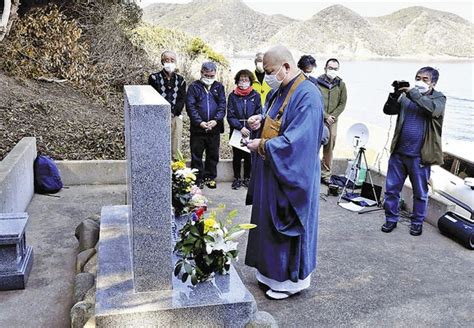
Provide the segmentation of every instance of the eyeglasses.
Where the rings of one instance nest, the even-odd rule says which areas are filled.
[[[330,70],[338,71],[339,68],[337,67],[328,67],[325,69]]]

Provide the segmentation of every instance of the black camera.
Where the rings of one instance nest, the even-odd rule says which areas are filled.
[[[399,92],[399,89],[405,87],[409,87],[410,85],[408,81],[399,80],[401,81],[396,80],[394,82],[393,80],[392,86],[394,87],[394,91],[395,93]]]
[[[410,86],[409,82],[402,80],[396,80],[394,81],[393,81],[392,85],[394,88],[394,92],[392,93],[391,94],[392,97],[397,98],[404,92],[399,90],[399,89],[404,87],[408,87]]]

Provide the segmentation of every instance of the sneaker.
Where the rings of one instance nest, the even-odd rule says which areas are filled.
[[[234,179],[233,183],[232,184],[232,189],[237,190],[240,188],[242,183],[240,179]]]
[[[416,236],[420,236],[422,233],[422,224],[416,224],[412,223],[410,229],[410,235]]]
[[[206,181],[206,183],[207,187],[211,189],[215,189],[217,185],[215,181],[216,180],[210,179]]]
[[[397,222],[391,222],[387,221],[386,223],[382,225],[381,230],[382,232],[389,233],[394,230],[397,226]]]
[[[245,178],[242,183],[242,185],[246,188],[250,187],[249,186],[249,178]]]
[[[204,183],[203,181],[198,179],[197,181],[196,179],[196,183],[195,183],[197,187],[199,187],[201,189],[205,188],[204,187]]]

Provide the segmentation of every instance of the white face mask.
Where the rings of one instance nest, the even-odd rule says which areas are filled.
[[[281,69],[282,69],[283,65],[279,68],[279,69],[276,74],[272,75],[265,74],[264,81],[269,85],[271,89],[278,89],[283,81],[284,79],[280,81],[281,80],[278,80],[276,76],[277,76]]]
[[[334,70],[327,70],[326,74],[331,80],[337,77],[338,76],[338,72]]]
[[[261,73],[264,72],[263,63],[264,62],[257,62],[256,65],[256,70]]]
[[[176,64],[174,63],[164,63],[163,66],[165,70],[169,73],[170,73],[174,72],[176,68]]]
[[[238,86],[239,88],[244,90],[250,87],[250,82],[241,82],[243,83],[239,83]]]
[[[429,85],[424,82],[420,80],[419,81],[415,81],[414,86],[421,94],[425,93],[429,91]]]
[[[201,80],[205,85],[210,86],[214,83],[215,79],[216,78],[211,78],[201,77]]]

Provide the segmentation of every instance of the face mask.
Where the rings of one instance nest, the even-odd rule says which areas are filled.
[[[284,80],[279,81],[276,76],[277,76],[281,69],[282,69],[283,65],[282,65],[275,75],[269,75],[265,74],[265,79],[264,77],[265,82],[269,85],[271,89],[278,89],[283,81]]]
[[[201,77],[201,80],[205,85],[210,86],[214,83],[215,79],[216,78],[209,78]]]
[[[337,77],[338,76],[338,72],[334,70],[327,70],[327,73],[326,74],[331,80]]]
[[[244,90],[250,87],[250,82],[242,82],[244,83],[239,83],[238,86],[240,89]]]
[[[169,73],[170,73],[174,72],[176,68],[176,64],[174,63],[164,63],[163,66],[165,70]]]
[[[415,81],[414,86],[421,94],[425,93],[429,91],[429,86],[424,82],[420,80],[419,81]]]
[[[257,62],[256,65],[256,70],[261,73],[264,71],[263,66],[263,62]]]

